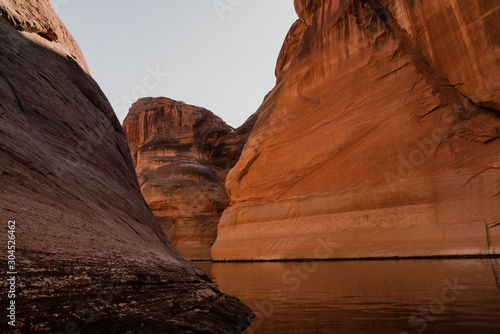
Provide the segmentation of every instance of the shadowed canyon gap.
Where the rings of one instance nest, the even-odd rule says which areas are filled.
[[[25,333],[54,333],[81,330],[86,333],[162,332],[175,333],[235,333],[253,318],[251,311],[238,300],[219,291],[199,268],[188,261],[170,244],[141,195],[125,135],[108,101],[90,75],[80,49],[51,8],[49,0],[26,1],[0,0],[0,135],[0,218],[3,224],[10,220],[16,221],[18,271],[20,275],[16,330]],[[5,229],[2,233],[2,247],[8,248]],[[7,321],[2,321],[1,332],[6,332]],[[0,262],[7,269],[6,256]]]
[[[500,78],[500,4],[496,1],[468,0],[417,1],[401,0],[296,0],[295,5],[299,18],[290,30],[280,54],[276,70],[277,84],[258,111],[259,116],[237,165],[229,172],[226,185],[232,203],[222,216],[212,254],[214,260],[254,260],[320,258],[353,258],[492,255],[500,245]]]

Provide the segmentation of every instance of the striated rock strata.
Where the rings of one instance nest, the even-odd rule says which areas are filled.
[[[0,332],[33,333],[234,333],[251,321],[252,312],[239,301],[217,290],[200,269],[188,261],[170,244],[141,195],[125,135],[107,99],[87,72],[85,62],[77,45],[50,7],[50,1],[20,1],[1,0],[0,6],[0,192],[1,249],[7,250],[7,222],[16,222],[16,265],[9,270],[18,272],[16,284],[16,328],[10,327],[5,317],[0,323]],[[7,283],[4,276],[1,285],[6,298],[2,297],[2,308],[7,308]],[[3,272],[7,271],[7,256],[2,256],[0,263]]]
[[[217,236],[217,225],[223,212],[230,203],[224,185],[227,173],[236,163],[245,144],[256,117],[252,117],[242,126],[235,130],[218,117],[206,109],[189,105],[166,98],[144,98],[136,102],[130,110],[123,125],[129,144],[142,193],[161,226],[174,246],[190,259],[206,260],[211,258],[211,248]]]
[[[223,214],[212,253],[214,260],[251,260],[314,258],[352,258],[493,255],[500,246],[500,47],[500,4],[496,1],[468,0],[418,1],[396,0],[296,0],[295,5],[299,18],[286,38],[276,69],[277,85],[259,109],[260,115],[238,163],[228,176],[226,184],[232,204]]]

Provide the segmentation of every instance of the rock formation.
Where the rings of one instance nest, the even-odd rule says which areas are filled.
[[[16,296],[16,332],[29,333],[138,333],[235,333],[251,320],[252,312],[235,298],[218,291],[200,269],[188,261],[170,244],[141,195],[125,135],[109,103],[98,86],[88,74],[84,59],[76,43],[52,10],[49,0],[0,0],[0,9],[0,194],[1,248],[7,250],[7,222],[16,221],[16,265],[9,270],[18,272]],[[0,327],[0,332],[14,332],[3,318]],[[7,257],[3,255],[0,264],[3,272],[7,271]],[[1,283],[2,291],[7,291],[5,277]],[[2,307],[6,309],[8,300],[2,296]]]
[[[138,101],[132,106],[123,125],[129,144],[142,193],[161,226],[174,246],[190,259],[206,260],[211,258],[211,248],[217,236],[217,225],[223,212],[229,204],[229,199],[225,190],[225,181],[228,171],[236,164],[256,117],[252,117],[242,126],[235,130],[210,111],[166,98],[145,98]]]
[[[314,258],[351,258],[492,255],[500,245],[500,61],[500,4],[495,1],[471,0],[415,1],[401,0],[296,0],[295,5],[299,18],[287,36],[277,64],[277,84],[259,110],[259,118],[236,166],[229,174],[226,183],[232,204],[223,214],[212,253],[214,260],[251,260]]]

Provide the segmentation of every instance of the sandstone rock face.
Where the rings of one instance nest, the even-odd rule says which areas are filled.
[[[236,164],[253,124],[254,116],[236,131],[221,119],[206,109],[189,105],[166,98],[146,98],[140,100],[133,105],[123,125],[127,137],[142,191],[145,198],[161,226],[174,246],[190,259],[207,260],[211,258],[211,248],[217,236],[217,227],[221,214],[229,204],[229,199],[225,190],[225,181],[228,171]]]
[[[57,15],[55,15],[48,0],[31,0],[27,1],[11,0],[2,0],[0,3],[0,15],[21,34],[27,39],[33,40],[37,43],[48,47],[55,52],[65,57],[71,58],[77,62],[84,71],[88,73],[88,69],[87,64],[79,47],[71,35]]]
[[[218,291],[200,269],[188,261],[170,244],[141,195],[125,135],[109,103],[98,86],[88,74],[78,46],[51,9],[49,1],[17,1],[1,0],[0,5],[0,142],[0,219],[2,226],[0,246],[7,250],[7,222],[15,220],[17,288],[15,332],[30,333],[135,333],[139,332],[150,333],[219,333],[236,332],[251,320],[251,311],[235,298]],[[3,318],[0,327],[0,332],[14,332]],[[0,263],[3,272],[7,271],[7,257],[3,256]],[[1,284],[3,291],[7,291],[5,278]]]
[[[276,69],[277,85],[259,109],[260,115],[238,163],[228,176],[227,185],[232,204],[223,214],[212,253],[214,260],[405,257],[436,256],[491,255],[500,245],[500,133],[499,90],[500,64],[499,31],[500,7],[497,1],[315,0],[294,1],[299,18],[286,38]]]

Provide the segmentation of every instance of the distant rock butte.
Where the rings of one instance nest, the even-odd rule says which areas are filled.
[[[238,300],[219,291],[199,268],[187,260],[170,244],[141,195],[125,135],[108,101],[98,86],[88,74],[84,59],[76,43],[51,8],[49,1],[25,1],[1,0],[0,5],[0,171],[0,212],[2,249],[7,249],[7,221],[16,221],[18,286],[16,333],[136,333],[237,333],[253,318],[251,311]],[[0,333],[12,332],[4,318],[0,323]],[[2,256],[0,263],[3,271],[7,268],[7,256]],[[2,279],[1,289],[7,292],[7,281]]]
[[[226,184],[232,204],[223,214],[212,253],[214,260],[260,260],[316,258],[363,258],[482,255],[493,254],[500,246],[500,41],[500,4],[496,1],[470,0],[418,1],[400,0],[299,0],[294,2],[299,19],[290,30],[279,57],[276,70],[277,84],[258,111],[259,118],[236,166],[229,173]]]
[[[142,193],[161,226],[174,246],[189,259],[208,260],[211,256],[211,248],[217,236],[217,225],[224,210],[229,204],[229,198],[225,190],[225,180],[228,172],[237,162],[255,120],[255,115],[241,127],[235,130],[218,117],[206,109],[189,105],[166,98],[143,98],[134,104],[124,122],[123,126],[128,139],[136,171],[138,175]]]

